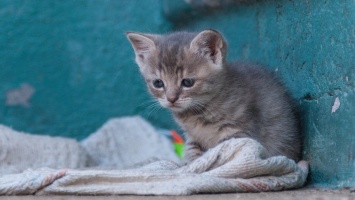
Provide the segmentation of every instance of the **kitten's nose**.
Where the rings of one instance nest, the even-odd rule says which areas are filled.
[[[177,101],[178,97],[167,97],[167,100],[172,103],[175,103]]]

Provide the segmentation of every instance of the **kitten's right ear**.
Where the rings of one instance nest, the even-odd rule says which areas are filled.
[[[221,34],[217,31],[210,29],[209,30],[205,30],[201,32],[191,41],[190,48],[191,51],[203,57],[207,58],[210,63],[218,69],[220,69],[223,65],[225,59],[226,49],[226,44]]]
[[[128,39],[131,43],[136,55],[136,60],[137,64],[144,62],[144,61],[156,48],[156,46],[153,40],[154,36],[155,35],[137,33],[133,32],[127,32],[126,35]]]

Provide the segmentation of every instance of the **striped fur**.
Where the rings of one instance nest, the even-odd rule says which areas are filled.
[[[227,44],[219,32],[212,30],[207,30],[199,33],[179,32],[166,35],[159,35],[135,33],[127,33],[136,54],[136,61],[151,93],[159,102],[162,106],[171,110],[176,120],[186,132],[187,143],[186,160],[191,161],[210,148],[227,139],[235,137],[250,137],[261,143],[271,155],[284,155],[297,161],[300,159],[301,149],[300,131],[299,122],[292,99],[279,81],[270,73],[261,67],[254,64],[233,62],[228,64],[225,60]],[[187,78],[194,79],[195,83],[191,88],[182,87],[182,80]],[[154,88],[153,81],[161,78],[164,84],[163,88]],[[174,104],[167,100],[174,97],[178,100]]]

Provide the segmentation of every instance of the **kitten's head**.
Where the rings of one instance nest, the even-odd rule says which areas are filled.
[[[136,61],[142,74],[145,79],[150,92],[159,102],[164,107],[176,112],[180,112],[189,109],[197,109],[215,95],[222,81],[218,80],[223,69],[226,53],[226,43],[219,32],[212,30],[206,30],[199,33],[178,32],[166,35],[145,34],[132,32],[128,32],[127,36],[133,47],[136,57]]]

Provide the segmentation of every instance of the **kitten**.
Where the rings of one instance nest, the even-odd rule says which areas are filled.
[[[266,148],[270,156],[283,155],[298,161],[300,157],[301,147],[299,121],[290,97],[280,82],[270,73],[256,65],[244,63],[226,63],[226,51],[227,45],[220,33],[214,30],[205,30],[199,33],[178,32],[165,35],[145,34],[132,32],[128,32],[127,36],[131,43],[136,55],[135,59],[144,78],[150,92],[159,102],[162,106],[171,110],[176,120],[186,132],[186,151],[185,159],[190,162],[200,156],[206,151],[220,143],[231,138],[249,137],[256,140]]]

